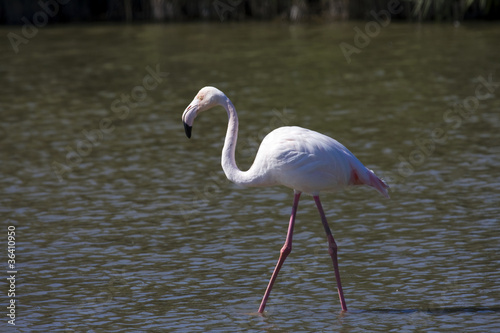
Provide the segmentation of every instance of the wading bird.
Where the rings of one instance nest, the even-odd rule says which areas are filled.
[[[221,164],[227,178],[236,184],[251,187],[282,185],[294,189],[294,200],[286,240],[280,252],[280,256],[262,300],[258,312],[262,313],[265,307],[275,280],[286,258],[291,251],[293,231],[299,199],[302,192],[312,195],[317,206],[328,241],[328,249],[332,260],[342,311],[348,311],[342,289],[337,257],[337,246],[327,222],[318,194],[323,191],[329,192],[338,190],[351,185],[367,185],[373,187],[384,196],[388,198],[388,185],[367,168],[346,148],[340,143],[329,137],[314,131],[299,127],[282,127],[274,130],[264,138],[259,148],[253,164],[248,171],[241,171],[237,166],[235,159],[235,151],[238,133],[238,118],[234,105],[224,93],[213,87],[203,87],[185,110],[182,116],[186,135],[190,138],[193,124],[196,117],[202,112],[219,105],[223,106],[226,110],[228,115],[228,126],[222,153]]]

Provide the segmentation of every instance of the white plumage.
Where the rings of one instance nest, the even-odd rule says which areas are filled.
[[[317,196],[321,191],[335,191],[350,185],[366,184],[374,187],[384,195],[388,197],[386,188],[382,182],[368,169],[345,147],[337,141],[327,136],[308,129],[292,126],[294,127],[281,127],[268,134],[263,140],[261,144],[249,173],[266,174],[265,180],[257,186],[280,184],[295,190]]]

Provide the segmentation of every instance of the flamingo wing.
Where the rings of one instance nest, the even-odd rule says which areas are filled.
[[[321,191],[335,191],[350,185],[358,185],[365,184],[373,187],[387,197],[387,185],[361,163],[347,148],[337,141],[327,136],[314,131],[298,127],[281,127],[268,134],[262,142],[252,167],[258,167],[261,173],[268,173],[267,179],[269,183],[280,184],[304,192],[315,195]]]

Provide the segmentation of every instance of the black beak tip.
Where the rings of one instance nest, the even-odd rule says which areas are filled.
[[[187,125],[189,124],[183,123],[184,125],[185,132],[187,137],[190,138],[191,138],[191,134],[192,126]]]

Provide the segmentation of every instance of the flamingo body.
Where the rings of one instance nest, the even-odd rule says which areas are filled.
[[[383,195],[387,197],[387,186],[358,160],[347,148],[337,141],[325,135],[305,128],[291,126],[276,129],[271,132],[263,139],[249,173],[262,175],[262,180],[253,186],[261,186],[282,185],[301,192],[316,195],[323,191],[328,192],[336,191],[351,185],[368,185],[374,187]]]
[[[298,204],[302,192],[310,194],[314,197],[328,241],[328,249],[332,259],[340,302],[343,311],[347,310],[346,304],[342,289],[337,257],[337,246],[327,222],[318,194],[323,191],[336,191],[352,185],[367,185],[373,187],[384,196],[388,198],[388,185],[367,168],[345,147],[337,141],[327,136],[311,130],[294,126],[278,128],[269,133],[263,140],[256,155],[254,162],[248,171],[242,171],[237,167],[235,159],[235,150],[238,133],[238,119],[235,107],[227,96],[215,87],[203,87],[185,110],[182,117],[186,134],[190,138],[194,119],[202,112],[219,105],[224,107],[228,115],[228,127],[222,152],[221,165],[228,179],[236,184],[252,187],[282,185],[294,190],[294,199],[286,241],[280,252],[280,257],[270,280],[259,309],[259,313],[263,313],[273,285],[286,258],[291,251],[293,231]]]

